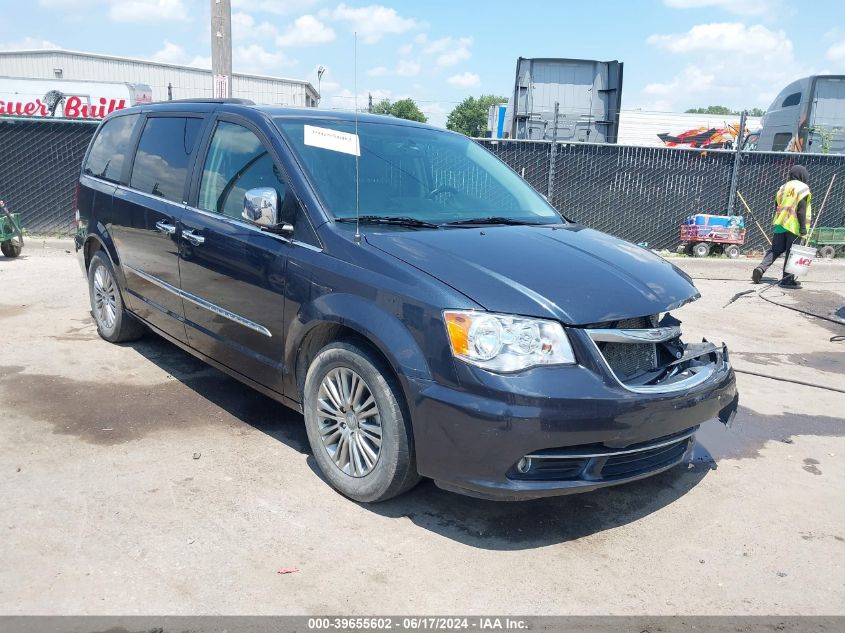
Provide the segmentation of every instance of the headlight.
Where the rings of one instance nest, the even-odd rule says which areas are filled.
[[[553,321],[475,311],[444,311],[444,318],[453,355],[457,358],[489,370],[501,372],[515,372],[541,365],[574,364],[575,360],[573,350],[561,325]]]

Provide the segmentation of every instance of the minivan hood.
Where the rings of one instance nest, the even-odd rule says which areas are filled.
[[[493,226],[414,231],[387,230],[367,233],[366,240],[369,244],[439,279],[490,311],[556,319],[572,326],[650,315],[673,309],[700,296],[688,275],[670,263],[647,250],[603,233],[576,225],[552,226]]]

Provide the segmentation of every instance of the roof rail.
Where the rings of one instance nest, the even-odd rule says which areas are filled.
[[[250,99],[235,98],[187,98],[183,99],[179,99],[155,102],[156,104],[167,103],[198,103],[221,104],[231,104],[254,105],[256,104]]]

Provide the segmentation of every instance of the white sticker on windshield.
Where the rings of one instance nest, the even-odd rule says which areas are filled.
[[[343,132],[327,128],[304,125],[304,145],[312,146],[353,155],[360,156],[359,137],[355,134]]]

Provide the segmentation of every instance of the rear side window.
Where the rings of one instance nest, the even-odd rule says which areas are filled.
[[[801,96],[802,96],[800,92],[794,93],[787,96],[784,100],[781,107],[788,107],[795,106],[799,104],[801,100]]]
[[[100,129],[93,143],[85,164],[83,170],[85,174],[115,182],[119,182],[126,155],[129,150],[129,145],[134,127],[140,115],[136,114],[116,117],[106,122]]]
[[[189,162],[201,127],[202,119],[181,117],[152,117],[147,120],[140,139],[131,174],[130,186],[140,191],[161,197],[176,202],[182,203]]]

